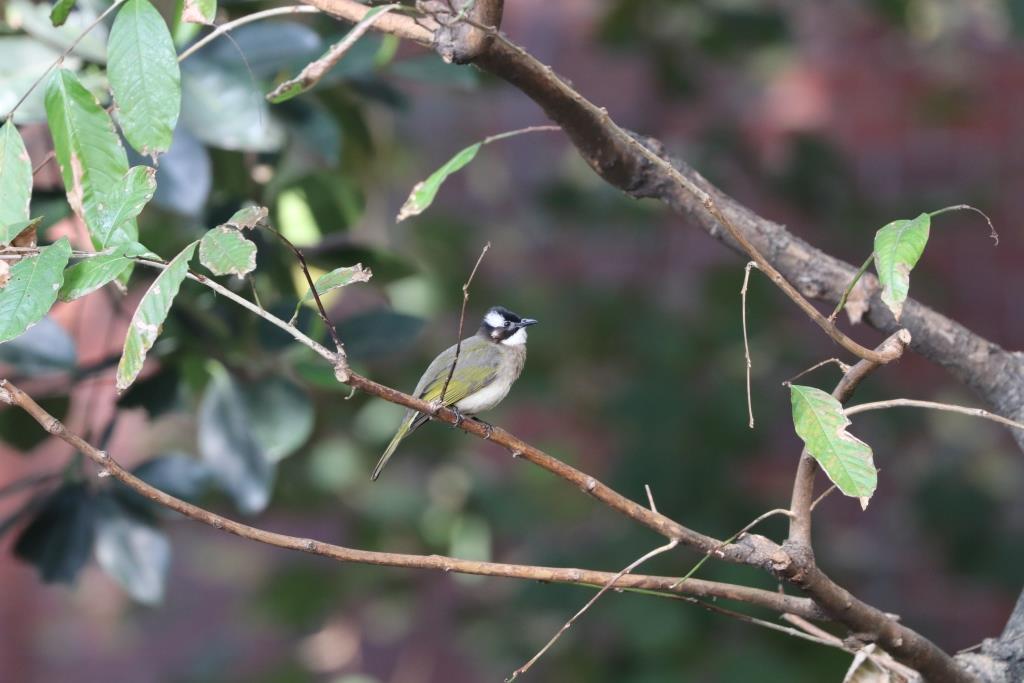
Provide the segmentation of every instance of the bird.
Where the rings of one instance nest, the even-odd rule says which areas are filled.
[[[457,416],[456,425],[462,422],[464,416],[472,417],[497,406],[505,397],[522,372],[526,358],[527,327],[536,324],[537,320],[522,317],[502,306],[493,306],[486,312],[476,333],[444,351],[435,358],[421,377],[413,393],[417,398],[453,409]],[[430,418],[429,414],[409,409],[372,473],[371,480],[375,481],[401,442]],[[441,394],[456,354],[456,347],[459,347],[457,363],[443,398]]]

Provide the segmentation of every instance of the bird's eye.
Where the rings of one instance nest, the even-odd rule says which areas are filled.
[[[512,323],[510,322],[512,321],[505,321],[504,323],[504,327],[506,328],[510,328]]]

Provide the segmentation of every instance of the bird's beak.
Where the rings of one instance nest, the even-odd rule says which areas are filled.
[[[521,320],[518,325],[520,328],[530,326],[535,324],[539,321],[532,319],[527,318]]]

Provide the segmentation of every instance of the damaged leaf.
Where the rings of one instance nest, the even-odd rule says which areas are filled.
[[[338,268],[319,277],[314,284],[318,295],[322,295],[334,289],[340,288],[354,283],[367,282],[371,279],[372,273],[368,268],[364,268],[361,263],[354,266]],[[308,289],[303,297],[296,306],[295,312],[292,317],[292,322],[294,322],[302,305],[310,303],[314,300],[313,292]]]
[[[143,367],[146,355],[160,333],[161,327],[180,288],[182,281],[187,277],[189,262],[193,256],[198,242],[193,242],[184,248],[167,266],[154,281],[141,300],[133,316],[126,336],[123,353],[117,369],[116,386],[118,393],[122,392],[132,384]]]
[[[199,251],[200,262],[215,275],[224,275],[233,274],[241,278],[256,268],[256,257],[257,247],[253,242],[247,239],[237,230],[227,226],[220,226],[207,232],[200,242]]]
[[[32,175],[31,162],[23,141],[13,121],[9,119],[0,129],[0,242],[7,241],[6,226],[28,220],[32,185]]]
[[[185,0],[181,17],[181,21],[185,23],[193,23],[205,25],[211,24],[216,16],[217,4],[216,0]]]
[[[265,222],[268,215],[268,208],[260,206],[249,206],[236,211],[223,225],[232,227],[239,230],[251,229]]]
[[[923,213],[914,219],[893,221],[877,231],[874,241],[875,267],[883,288],[881,299],[891,311],[898,321],[909,292],[910,272],[921,257],[929,236],[931,218],[929,214]]]
[[[877,473],[873,463],[873,455],[870,447],[845,430],[850,423],[838,400],[822,390],[807,386],[791,385],[792,414],[796,432],[804,442],[808,452],[821,466],[829,478],[845,495],[859,498],[864,509],[877,484]]]
[[[25,259],[10,267],[7,284],[0,291],[0,343],[18,336],[45,316],[57,298],[58,292],[63,281],[63,272],[71,253],[71,246],[66,238],[61,238],[58,242],[40,249],[38,254]]]
[[[480,142],[463,149],[425,180],[417,183],[401,208],[396,220],[400,222],[409,217],[420,214],[429,207],[434,200],[441,186],[450,175],[463,168],[473,160],[484,143]]]

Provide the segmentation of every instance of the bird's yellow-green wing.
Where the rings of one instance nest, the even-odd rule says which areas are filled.
[[[457,367],[445,391],[444,405],[449,407],[490,384],[497,376],[498,361],[495,354],[499,353],[491,342],[474,337],[462,341]],[[426,401],[431,402],[439,399],[455,355],[455,345],[440,354],[425,371],[413,394]],[[427,420],[429,416],[410,409],[405,415],[399,428],[380,459],[371,476],[375,481],[403,439]]]

